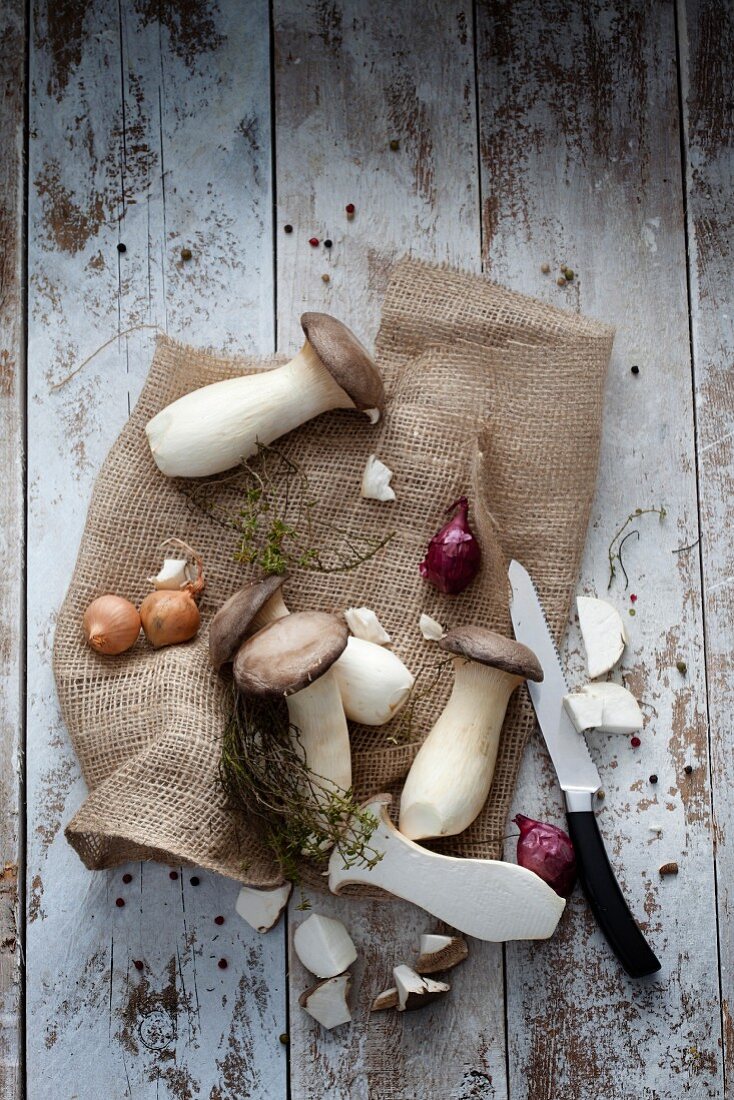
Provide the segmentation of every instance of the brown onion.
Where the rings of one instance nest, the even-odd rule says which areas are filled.
[[[111,594],[105,594],[94,600],[85,611],[83,618],[83,629],[88,643],[96,652],[107,655],[117,655],[131,648],[135,643],[139,635],[141,624],[141,618],[135,606],[124,598]]]
[[[145,634],[152,647],[158,648],[190,641],[197,633],[200,626],[200,613],[196,602],[205,586],[201,559],[184,543],[177,539],[169,539],[166,543],[174,543],[185,548],[195,560],[198,572],[197,578],[178,590],[157,590],[150,593],[144,598],[140,608],[140,617]]]

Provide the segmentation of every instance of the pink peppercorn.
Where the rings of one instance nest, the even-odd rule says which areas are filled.
[[[139,971],[142,971],[144,967],[144,963],[140,960],[134,960],[134,964],[135,968]]]
[[[214,922],[215,924],[220,926],[224,924],[225,920],[224,916],[219,915],[214,918]]]
[[[177,871],[173,870],[169,872],[169,878],[174,881],[178,879],[179,876]]]
[[[132,874],[128,873],[125,873],[122,877],[122,879],[123,883],[128,884],[132,882],[133,878]]]
[[[633,736],[630,740],[631,746],[635,748],[641,746],[641,739],[637,736]]]
[[[227,969],[228,965],[227,960],[223,958],[218,961],[218,965],[219,969],[223,969],[221,970]]]
[[[318,238],[314,237],[313,237],[309,239],[309,244],[314,248],[318,246],[320,242]]]
[[[115,903],[118,908],[121,908],[125,906],[125,902],[123,898],[119,897],[118,896]]]
[[[637,602],[637,598],[638,598],[636,594],[631,594],[630,597],[630,601],[633,603]]]

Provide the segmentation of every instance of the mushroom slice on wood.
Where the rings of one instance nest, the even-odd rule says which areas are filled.
[[[274,927],[286,905],[292,889],[292,883],[287,882],[282,885],[269,890],[252,888],[247,886],[242,887],[238,896],[235,907],[237,914],[259,933],[265,933]]]
[[[351,1021],[351,1013],[349,1008],[348,999],[351,986],[350,974],[341,974],[319,982],[302,993],[299,998],[299,1005],[325,1028],[329,1029]]]
[[[397,1007],[398,1011],[412,1011],[420,1008],[446,994],[450,989],[449,984],[431,979],[420,975],[407,965],[402,964],[393,969],[393,975],[396,985],[398,1002]]]
[[[466,959],[468,955],[468,946],[465,940],[461,937],[432,934],[427,934],[420,937],[420,953],[414,969],[418,974],[423,975],[450,969],[457,965]]]
[[[633,733],[643,728],[643,715],[637,702],[631,692],[620,684],[602,682],[588,684],[564,697],[564,706],[578,731],[582,732],[589,728],[596,728],[603,732],[626,734]]]
[[[343,972],[356,960],[357,952],[344,924],[336,919],[313,913],[296,928],[294,935],[294,949],[301,963],[319,978],[330,978]]]
[[[621,657],[627,641],[627,637],[622,619],[617,609],[607,602],[596,598],[579,596],[576,601],[579,618],[579,623],[586,651],[588,675],[592,680],[612,670]]]
[[[378,994],[374,999],[371,1005],[371,1011],[379,1011],[398,1007],[398,992],[396,987],[391,987]]]

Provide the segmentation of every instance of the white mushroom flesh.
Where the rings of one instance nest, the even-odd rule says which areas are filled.
[[[161,569],[157,575],[148,578],[149,583],[157,590],[177,590],[181,588],[193,579],[192,571],[188,562],[182,559],[168,559],[164,561]]]
[[[296,928],[294,935],[294,950],[302,964],[319,978],[329,978],[342,973],[356,960],[357,954],[356,949],[343,923],[336,919],[313,913]]]
[[[480,812],[488,796],[494,772],[503,720],[510,695],[523,678],[458,657],[454,661],[454,684],[449,701],[420,748],[406,779],[401,798],[399,829],[406,837],[417,839],[454,835],[467,828]]]
[[[390,721],[407,701],[414,683],[414,677],[396,654],[384,647],[350,635],[345,649],[332,667],[332,671],[336,679],[346,715],[352,721],[371,726],[380,726]]]
[[[329,1029],[351,1021],[351,1014],[348,1003],[348,998],[351,982],[349,974],[341,974],[319,983],[303,993],[299,999],[299,1005],[325,1028]]]
[[[374,999],[371,1005],[371,1011],[380,1011],[397,1007],[398,1001],[398,992],[396,987],[390,987],[377,995]]]
[[[353,636],[378,645],[390,644],[391,638],[380,622],[375,612],[366,606],[359,608],[348,608],[344,613],[344,617]]]
[[[213,383],[185,395],[165,408],[147,423],[146,432],[154,459],[161,472],[172,477],[201,477],[228,470],[256,452],[258,444],[266,445],[305,422],[331,409],[356,407],[346,392],[337,384],[307,341],[299,353],[289,362],[275,369]]]
[[[642,729],[644,724],[642,712],[635,698],[630,691],[618,683],[591,683],[564,697],[564,705],[578,731],[582,732],[586,729],[595,728],[608,733],[630,734]]]
[[[420,631],[426,640],[439,641],[444,637],[445,631],[439,622],[423,612],[420,617],[419,624]]]
[[[323,801],[328,801],[328,796],[336,791],[345,792],[351,788],[352,780],[350,747],[347,723],[333,664],[320,678],[286,699],[290,722],[298,730],[297,739],[303,751],[306,764],[314,776],[314,785],[322,788],[325,793]]]
[[[621,657],[627,641],[627,637],[622,619],[617,609],[607,602],[596,598],[579,596],[577,600],[579,623],[586,651],[588,676],[593,679],[603,675],[614,667]]]
[[[368,459],[363,474],[361,486],[361,495],[365,498],[386,502],[395,501],[396,495],[389,483],[394,473],[372,453]]]
[[[465,940],[459,937],[431,934],[420,936],[419,957],[414,968],[418,974],[430,974],[438,971],[451,969],[468,957],[468,946]]]
[[[287,882],[282,885],[270,890],[264,890],[243,886],[238,896],[235,907],[237,914],[258,932],[265,933],[275,926],[286,905],[292,889],[292,884]]]
[[[397,1011],[413,1010],[429,1003],[450,990],[449,984],[421,976],[408,966],[403,964],[393,968],[393,976],[397,993]]]

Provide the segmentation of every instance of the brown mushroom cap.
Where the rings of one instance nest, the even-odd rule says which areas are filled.
[[[209,661],[216,670],[231,661],[245,638],[252,620],[285,581],[286,576],[268,576],[262,580],[251,582],[233,594],[222,606],[212,619],[209,631]]]
[[[450,630],[438,643],[446,651],[525,679],[541,682],[545,676],[535,654],[529,648],[513,639],[481,627],[471,625]]]
[[[360,411],[375,409],[383,412],[385,399],[383,383],[375,362],[358,339],[346,325],[330,315],[317,312],[307,312],[301,316],[300,321],[306,337],[324,365],[339,386],[344,390]]]
[[[348,634],[347,625],[332,614],[315,611],[293,613],[266,626],[242,644],[234,660],[234,679],[239,689],[249,695],[271,697],[294,694],[324,674],[342,653],[347,645]]]

